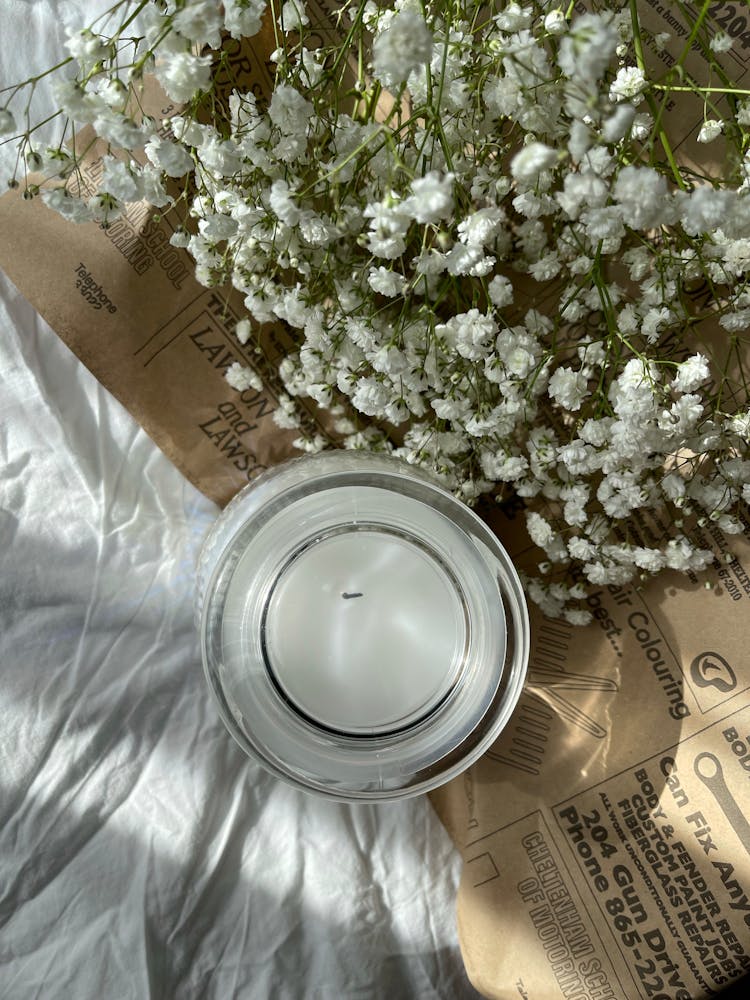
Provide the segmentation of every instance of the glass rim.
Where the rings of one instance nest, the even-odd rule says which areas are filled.
[[[269,470],[242,490],[226,508],[209,533],[201,553],[196,608],[204,671],[224,725],[246,754],[294,786],[342,801],[381,801],[425,793],[459,775],[485,752],[504,728],[520,696],[527,670],[530,638],[528,614],[520,580],[507,552],[484,520],[425,473],[389,456],[360,452],[332,451],[293,459]],[[285,524],[283,541],[277,527],[303,508],[314,533],[324,521],[346,516],[346,505],[338,514],[333,500],[340,502],[348,487],[371,488],[381,516],[426,517],[437,526],[432,535],[445,533],[466,558],[454,565],[474,603],[474,658],[489,661],[469,663],[445,698],[423,718],[414,719],[402,729],[376,733],[336,733],[305,717],[283,696],[258,652],[244,664],[253,679],[238,677],[233,644],[224,635],[234,620],[227,611],[226,598],[240,560],[256,553],[261,567],[247,607],[262,608],[274,583],[274,545],[284,544],[286,558],[305,541],[304,532],[295,536],[292,524]],[[482,638],[482,617],[492,617],[492,599],[504,619],[502,663],[489,662],[498,649],[497,623]],[[429,548],[447,544],[443,538],[419,538]],[[375,519],[375,524],[389,530],[389,521]]]

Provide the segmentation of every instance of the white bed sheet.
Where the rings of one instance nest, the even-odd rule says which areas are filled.
[[[477,997],[464,974],[455,929],[455,897],[460,869],[458,856],[426,798],[378,807],[331,804],[289,788],[246,759],[224,730],[205,685],[191,616],[197,550],[218,509],[191,487],[118,403],[104,390],[9,283],[0,278],[0,999],[121,1000],[217,998],[348,1000]],[[86,23],[80,2],[0,0],[0,87],[23,77],[57,57],[65,23]],[[0,173],[7,174],[8,148],[0,151]]]

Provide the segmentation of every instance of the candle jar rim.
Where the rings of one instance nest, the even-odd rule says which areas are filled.
[[[335,799],[352,801],[396,799],[429,791],[460,773],[489,748],[507,723],[521,693],[527,669],[529,646],[528,615],[520,581],[506,550],[483,521],[428,474],[391,457],[367,452],[333,451],[292,459],[263,473],[231,501],[208,534],[199,561],[196,613],[207,680],[225,725],[244,751],[278,776],[298,787]],[[394,531],[424,546],[454,574],[467,622],[466,647],[455,678],[422,718],[417,710],[402,726],[381,731],[347,732],[333,730],[308,717],[275,679],[263,638],[263,615],[282,567],[302,546],[318,542],[328,530],[354,531],[360,522]]]

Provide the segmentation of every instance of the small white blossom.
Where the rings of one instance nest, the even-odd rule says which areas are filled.
[[[512,284],[507,277],[500,275],[495,275],[488,285],[488,293],[493,304],[498,308],[503,308],[512,303],[514,297]]]
[[[461,356],[471,360],[479,360],[487,357],[492,350],[494,337],[497,332],[497,326],[491,316],[481,314],[478,309],[473,308],[467,312],[451,318],[447,323],[436,325],[435,330],[436,334],[445,340],[449,347],[455,348]]]
[[[251,324],[249,319],[245,318],[237,322],[235,329],[235,334],[240,344],[245,345],[250,338],[252,330]]]
[[[558,156],[557,151],[540,142],[531,142],[512,158],[510,166],[513,177],[518,181],[525,183],[534,181],[541,171],[555,164]]]
[[[720,53],[728,52],[732,48],[733,42],[733,38],[723,31],[717,31],[709,43],[710,48],[713,52]]]
[[[225,374],[226,381],[236,390],[241,391],[248,389],[260,390],[263,386],[262,380],[258,374],[250,368],[242,365],[238,362],[234,362],[227,370]]]
[[[562,9],[557,8],[546,14],[543,23],[545,31],[553,35],[562,35],[567,29],[567,22],[564,13]]]
[[[273,124],[277,126],[283,135],[298,136],[307,134],[308,125],[314,116],[314,109],[311,103],[305,99],[303,95],[288,84],[282,83],[275,87],[269,107],[269,116]]]
[[[143,129],[136,124],[132,119],[107,107],[94,113],[92,124],[99,137],[115,146],[130,150],[135,149],[143,145],[146,136]]]
[[[145,147],[146,154],[153,165],[162,170],[170,177],[183,177],[193,166],[193,160],[185,148],[180,144],[154,135],[148,142]]]
[[[88,29],[82,31],[70,33],[65,46],[72,57],[76,59],[84,76],[92,72],[97,64],[107,59],[111,52],[111,48],[105,40]]]
[[[697,142],[706,144],[715,140],[723,132],[723,122],[713,119],[706,119],[699,131],[697,138]]]
[[[282,7],[281,17],[286,30],[296,27],[300,25],[305,26],[310,23],[304,4],[301,0],[287,0]]]
[[[12,134],[16,131],[17,128],[14,116],[7,108],[2,108],[0,111],[0,136]]]
[[[620,104],[614,111],[610,117],[606,119],[602,127],[602,135],[606,142],[615,143],[627,135],[631,128],[635,117],[635,110],[632,104]]]
[[[619,173],[614,188],[614,197],[620,208],[624,222],[635,229],[648,228],[659,224],[664,218],[668,190],[665,178],[650,167],[625,166]]]
[[[642,93],[648,85],[644,72],[641,68],[630,66],[620,68],[614,80],[610,86],[609,96],[614,102],[628,101],[637,106],[642,100]]]
[[[507,3],[502,11],[495,15],[495,22],[502,31],[515,32],[528,27],[531,17],[531,11],[527,8],[522,8],[520,4],[511,0],[511,2]]]
[[[587,394],[587,380],[582,374],[568,367],[559,367],[552,375],[549,382],[548,391],[551,398],[565,410],[575,411],[579,410]]]
[[[155,75],[170,98],[181,103],[188,101],[198,91],[207,90],[210,84],[211,56],[198,56],[188,52],[167,53],[156,62]]]
[[[139,201],[107,234],[124,254],[137,251],[128,226],[148,222],[148,205],[175,207],[171,236],[140,234],[165,271],[188,250],[199,285],[234,289],[246,308],[234,325],[236,356],[225,377],[238,391],[260,391],[260,375],[248,364],[262,323],[288,332],[271,342],[281,386],[274,423],[297,434],[294,447],[313,454],[328,442],[309,428],[308,404],[317,404],[341,447],[390,452],[428,471],[465,503],[493,490],[501,504],[510,491],[525,507],[542,580],[525,579],[528,595],[548,614],[582,624],[592,613],[575,607],[591,586],[621,585],[668,567],[694,572],[710,558],[681,536],[682,520],[728,534],[743,531],[750,492],[750,414],[731,348],[750,328],[750,153],[739,144],[750,122],[750,100],[736,94],[736,121],[726,124],[726,162],[699,169],[650,154],[659,145],[654,117],[636,109],[658,76],[629,63],[636,49],[628,4],[571,5],[518,1],[490,4],[481,17],[473,0],[426,5],[418,0],[339,5],[337,40],[320,33],[303,0],[283,0],[267,14],[267,0],[172,0],[143,4],[123,35],[109,22],[104,36],[92,31],[70,35],[79,81],[62,75],[51,87],[69,126],[91,125],[103,154],[82,172],[65,144],[30,128],[22,93],[7,87],[0,132],[27,128],[20,159],[35,175],[24,190],[73,220],[108,226]],[[264,97],[224,86],[223,40],[251,36],[276,31],[272,86]],[[717,327],[721,381],[702,354],[679,353],[689,330],[704,316]],[[141,109],[141,72],[155,72],[169,98],[184,111],[160,121]],[[680,96],[697,122],[715,112],[700,90]],[[713,118],[702,125],[700,142],[719,134],[723,124]],[[629,531],[633,512],[641,510],[652,530]],[[713,31],[712,51],[728,50],[729,32]],[[653,36],[657,52],[670,39]],[[582,583],[564,582],[569,568]]]
[[[373,46],[373,54],[374,76],[387,87],[392,87],[405,82],[412,71],[429,62],[432,52],[433,38],[423,18],[414,11],[406,9],[399,11],[391,20],[388,27],[376,37]]]
[[[72,196],[62,187],[56,188],[43,188],[41,195],[42,199],[45,204],[56,211],[66,220],[75,223],[82,223],[92,221],[95,214],[86,202]]]
[[[139,198],[139,186],[137,177],[125,162],[110,156],[103,159],[103,166],[102,179],[100,183],[100,189],[125,202],[133,202]]]
[[[540,547],[544,547],[551,543],[554,538],[555,533],[548,521],[536,512],[533,511],[526,514],[526,525],[532,542]]]
[[[435,223],[448,216],[453,207],[453,196],[452,192],[454,176],[450,173],[444,175],[432,170],[423,177],[415,179],[411,185],[411,195],[403,201],[400,210],[420,224]]]
[[[368,274],[368,283],[373,290],[390,298],[403,294],[406,286],[406,281],[403,276],[382,266],[370,270]]]
[[[671,384],[673,389],[680,392],[691,392],[710,377],[710,371],[707,359],[699,353],[692,356],[679,364],[674,378]]]
[[[267,8],[267,0],[224,0],[223,4],[224,14],[224,26],[231,36],[238,39],[255,36],[260,30],[263,16]]]
[[[561,41],[558,53],[558,62],[563,72],[571,80],[586,85],[592,85],[601,77],[613,54],[618,43],[617,33],[612,23],[612,16],[609,12],[600,14],[585,14],[575,19]]]
[[[175,29],[183,36],[199,46],[208,46],[215,49],[220,45],[220,30],[222,26],[222,18],[220,8],[211,0],[193,0],[174,13],[172,22]]]

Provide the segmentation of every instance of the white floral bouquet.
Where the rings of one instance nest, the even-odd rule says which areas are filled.
[[[721,30],[703,5],[672,4],[680,51],[650,68],[646,56],[676,40],[642,28],[640,3],[480,2],[476,0],[346,0],[342,3],[248,0],[122,0],[100,21],[68,38],[69,57],[56,68],[59,135],[51,142],[29,113],[39,76],[0,92],[0,132],[19,145],[19,171],[10,181],[73,220],[110,224],[128,203],[143,199],[180,219],[171,242],[190,251],[201,284],[239,289],[248,311],[235,333],[244,345],[268,322],[285,321],[296,345],[279,366],[286,391],[275,417],[282,427],[301,426],[301,405],[327,410],[331,437],[299,435],[297,447],[312,452],[329,445],[384,450],[429,470],[469,504],[484,496],[521,499],[531,540],[539,548],[538,575],[526,580],[530,595],[547,613],[583,623],[586,585],[621,585],[667,568],[696,572],[715,558],[705,543],[712,529],[732,534],[748,529],[750,414],[745,370],[750,319],[750,92],[735,87],[717,58],[735,45],[748,46],[747,24]],[[675,95],[693,100],[702,124],[692,143],[721,145],[718,170],[677,160],[669,138],[669,107]],[[271,94],[260,94],[232,81],[227,45],[254,39],[264,34],[274,82]],[[97,191],[81,196],[79,148],[63,141],[84,123],[107,145]],[[139,95],[145,73],[153,74],[180,112],[162,122],[141,112]],[[236,364],[226,376],[236,390],[259,384],[256,372]],[[700,50],[705,79],[687,73],[686,57]]]

